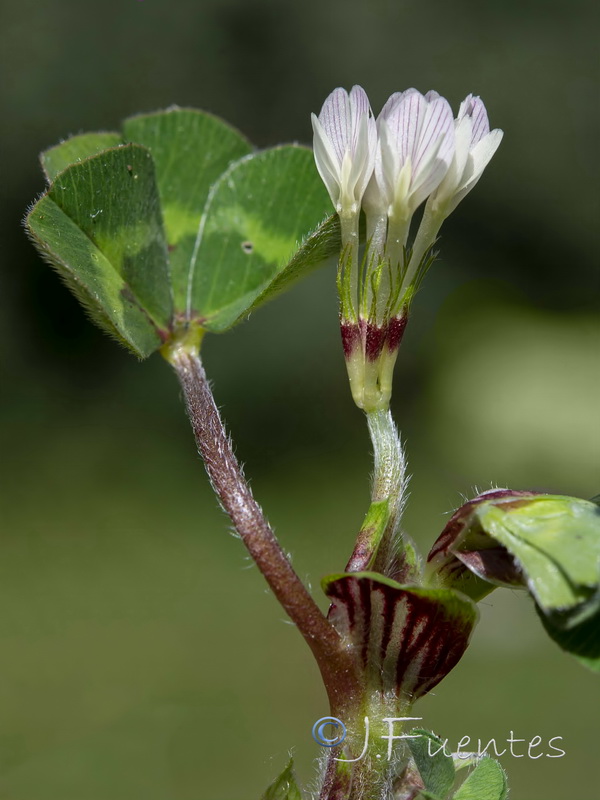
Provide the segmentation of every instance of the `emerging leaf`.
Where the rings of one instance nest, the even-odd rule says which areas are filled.
[[[324,591],[332,602],[328,617],[357,654],[371,689],[415,699],[427,693],[449,673],[462,657],[477,619],[477,611],[473,601],[458,592],[447,589],[430,589],[402,585],[377,573],[362,572],[330,576],[323,581]]]
[[[279,777],[272,783],[263,796],[261,800],[302,800],[302,795],[297,785],[293,770],[293,761],[291,758],[289,763]]]
[[[507,800],[507,785],[506,774],[498,762],[488,757],[484,757],[466,779],[454,795],[452,800]]]
[[[432,733],[421,729],[412,729],[409,735],[419,737],[406,740],[424,785],[426,791],[430,796],[444,800],[454,784],[455,776],[455,770],[452,756],[444,753],[444,743]]]
[[[600,667],[600,508],[592,502],[569,497],[499,490],[483,494],[466,504],[456,512],[433,547],[428,557],[429,575],[432,583],[460,589],[474,599],[479,599],[499,585],[527,588],[533,597],[548,633],[563,647],[594,668]]]

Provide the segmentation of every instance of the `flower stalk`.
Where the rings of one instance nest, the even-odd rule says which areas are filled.
[[[374,465],[370,506],[358,536],[354,550],[346,567],[346,572],[376,571],[395,579],[400,579],[400,562],[404,561],[398,536],[398,529],[405,496],[406,482],[406,463],[401,441],[389,410],[380,410],[367,414],[367,421],[374,454]]]

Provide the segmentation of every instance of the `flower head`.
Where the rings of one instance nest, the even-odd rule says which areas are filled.
[[[390,217],[409,219],[416,209],[441,182],[448,169],[454,155],[454,124],[452,111],[447,101],[435,92],[429,92],[424,96],[414,89],[392,94],[383,108],[377,120],[380,142],[375,167],[375,176],[369,188],[369,202],[373,205],[379,192],[379,201]]]
[[[376,126],[367,95],[360,86],[353,86],[349,94],[342,88],[335,89],[326,99],[318,117],[313,113],[311,118],[314,134],[314,155],[317,168],[326,186],[336,211],[343,217],[357,216],[360,211],[363,195],[374,169],[377,140]]]
[[[434,213],[446,216],[452,212],[458,204],[475,185],[500,144],[504,133],[501,129],[490,130],[487,112],[481,99],[470,94],[462,103],[455,124],[455,148],[454,157],[445,177],[431,198],[432,209]]]

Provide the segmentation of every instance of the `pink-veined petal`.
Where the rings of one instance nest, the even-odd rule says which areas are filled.
[[[413,180],[410,191],[410,207],[413,212],[439,185],[448,171],[449,165],[446,159],[440,158],[439,154],[444,144],[444,139],[446,134],[442,134],[435,147],[429,149],[427,160],[421,163],[419,171],[413,176]]]
[[[471,144],[474,145],[478,142],[490,132],[489,120],[485,106],[481,98],[470,94],[461,104],[458,117],[459,119],[466,115],[472,118],[472,140]]]
[[[314,152],[316,165],[338,213],[345,215],[358,213],[362,197],[373,171],[377,146],[377,130],[367,95],[361,87],[355,85],[348,94],[343,88],[336,88],[326,99],[318,117],[312,116],[314,135]]]
[[[393,135],[386,119],[382,119],[379,126],[379,136],[380,158],[376,160],[375,171],[378,182],[383,194],[386,199],[387,205],[391,204],[394,196],[394,189],[402,164],[396,143],[396,140]]]
[[[428,102],[413,159],[413,177],[415,181],[419,173],[432,159],[432,151],[436,151],[436,158],[448,167],[454,154],[454,119],[450,104],[443,98],[439,97],[429,103]]]
[[[444,204],[452,197],[461,186],[464,180],[464,175],[470,150],[472,134],[472,119],[466,115],[455,121],[455,145],[454,156],[445,176],[434,194],[434,201],[437,207]]]
[[[336,88],[325,100],[318,118],[334,150],[340,167],[345,153],[351,143],[352,134],[351,127],[352,117],[348,93],[343,88]]]
[[[409,155],[414,164],[414,154],[427,108],[427,103],[424,97],[415,90],[409,90],[404,93],[399,102],[393,104],[386,118],[386,122],[389,129],[389,142],[397,154],[400,168],[404,165]]]
[[[417,89],[410,89],[403,92],[396,92],[391,95],[386,102],[382,108],[378,117],[378,122],[383,119],[387,119],[390,114],[392,110],[402,99],[406,95],[411,92],[417,92]]]
[[[366,92],[359,85],[354,85],[351,90],[349,96],[349,100],[351,120],[352,136],[351,151],[354,153],[358,144],[358,136],[360,123],[363,116],[366,116],[368,120],[373,117],[369,101]],[[375,124],[373,119],[373,126]]]

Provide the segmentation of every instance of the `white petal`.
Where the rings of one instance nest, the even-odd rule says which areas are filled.
[[[459,119],[465,116],[471,117],[473,125],[472,132],[472,146],[478,142],[490,132],[489,122],[487,112],[484,104],[479,96],[468,95],[461,104],[458,117]]]
[[[437,207],[445,204],[456,192],[462,185],[470,149],[472,133],[472,119],[466,115],[455,121],[455,147],[454,156],[447,173],[435,192],[433,200]]]
[[[471,188],[480,177],[489,162],[498,148],[503,137],[503,131],[499,129],[495,129],[477,143],[471,150],[467,167],[469,173],[467,185]]]
[[[473,124],[471,118],[467,116],[456,121],[455,126],[455,153],[452,166],[455,172],[457,185],[459,185],[463,177],[465,170],[471,146]]]
[[[364,115],[370,118],[373,116],[368,98],[365,91],[360,86],[356,85],[350,90],[349,100],[351,119],[352,138],[351,147],[351,151],[354,152],[357,146],[358,132],[361,119]]]
[[[377,141],[375,128],[375,124],[373,118],[363,114],[359,128],[356,150],[354,154],[354,160],[352,173],[352,177],[355,181],[354,192],[354,197],[359,204],[370,180],[374,170],[377,147]]]
[[[382,190],[375,173],[373,173],[364,193],[362,203],[364,209],[367,214],[385,214],[389,205],[389,201]]]
[[[430,148],[427,161],[422,161],[418,174],[414,175],[410,193],[410,205],[412,212],[437,188],[447,173],[449,166],[447,160],[440,158],[439,154],[444,144],[445,133],[439,139],[437,144],[434,148]]]
[[[351,126],[352,118],[349,95],[343,88],[337,88],[326,98],[318,118],[326,134],[330,141],[337,158],[340,168],[345,153],[351,142]]]
[[[427,105],[416,149],[413,158],[413,171],[415,180],[425,164],[431,161],[433,151],[436,150],[438,159],[449,166],[454,154],[454,119],[450,104],[443,98],[439,97]]]
[[[427,110],[427,103],[422,95],[415,90],[408,90],[396,104],[391,107],[386,119],[390,135],[389,142],[397,154],[401,168],[409,155],[414,164],[414,156],[424,118]]]
[[[473,99],[473,94],[469,94],[461,103],[459,108],[458,119],[462,118],[463,116],[470,115],[471,104]]]
[[[393,108],[401,101],[403,97],[409,93],[418,91],[415,89],[409,89],[403,92],[396,92],[391,95],[386,102],[383,107],[378,117],[378,121],[381,119],[387,119],[389,116]]]
[[[391,204],[394,194],[395,185],[402,165],[395,141],[387,121],[388,120],[382,119],[379,125],[379,139],[380,157],[376,159],[375,170],[377,180],[383,195],[386,199],[387,205]]]
[[[338,164],[337,156],[325,131],[318,118],[313,114],[311,118],[314,133],[313,144],[315,163],[318,171],[327,189],[333,204],[336,209],[339,202],[341,187],[341,165]]]
[[[503,132],[499,129],[495,129],[477,143],[470,153],[463,177],[463,184],[459,188],[451,201],[448,213],[455,208],[458,204],[471,190],[476,184],[480,178],[485,168],[498,148],[503,136]]]
[[[360,206],[360,202],[374,168],[377,146],[377,131],[367,95],[360,86],[353,86],[349,94],[342,88],[335,89],[324,102],[319,117],[312,116],[314,135],[314,153],[316,165],[338,212],[355,214]]]

